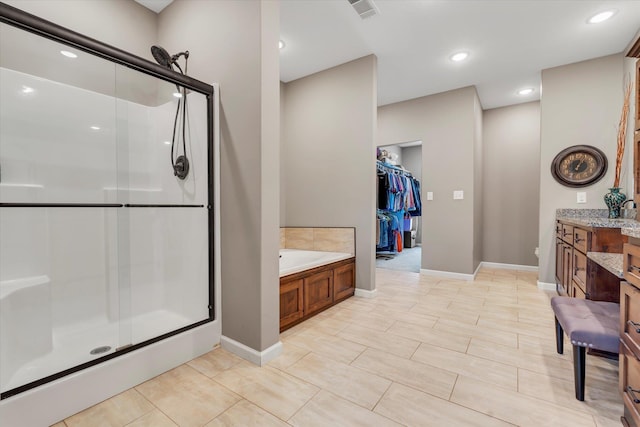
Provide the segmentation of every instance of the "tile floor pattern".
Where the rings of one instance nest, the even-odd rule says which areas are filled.
[[[422,276],[416,273],[377,269],[377,297],[370,299],[354,297],[283,333],[283,354],[265,367],[257,367],[219,348],[58,423],[55,427],[105,426],[152,427],[175,426],[445,426],[509,426],[618,427],[623,408],[617,388],[618,362],[587,355],[586,402],[578,402],[574,397],[571,346],[566,342],[564,355],[556,355],[553,316],[549,304],[550,294],[536,289],[536,273],[483,268],[472,282]]]

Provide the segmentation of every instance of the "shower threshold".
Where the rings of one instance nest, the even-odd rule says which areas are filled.
[[[50,352],[38,358],[27,361],[13,372],[8,378],[2,377],[2,383],[0,389],[2,393],[109,354],[114,353],[116,349],[126,346],[131,343],[119,343],[120,338],[124,323],[109,323],[105,317],[88,322],[91,326],[82,330],[62,327],[53,329],[53,346]],[[192,324],[198,321],[167,310],[158,310],[137,316],[125,322],[136,326],[128,331],[132,338],[133,343],[139,343]],[[105,346],[112,347],[108,351],[96,354],[89,354],[92,350]]]

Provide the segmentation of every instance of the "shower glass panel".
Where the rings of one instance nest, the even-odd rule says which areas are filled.
[[[202,93],[178,81],[166,81],[148,73],[92,55],[84,50],[0,23],[0,394],[4,398],[212,320],[211,223],[210,171],[211,165],[211,94]],[[179,91],[188,105],[184,132],[190,169],[184,181],[174,176],[171,153]]]

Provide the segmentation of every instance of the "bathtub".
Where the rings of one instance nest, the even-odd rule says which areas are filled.
[[[349,253],[315,251],[291,249],[280,249],[279,277],[282,277],[324,265],[354,257]]]

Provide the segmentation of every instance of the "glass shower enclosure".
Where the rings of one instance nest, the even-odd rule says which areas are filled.
[[[213,263],[213,87],[130,54],[3,5],[0,22],[0,395],[3,399],[173,335],[214,320]],[[176,123],[185,140],[185,154],[191,165],[184,180],[174,175],[171,154]],[[183,131],[175,115],[180,93],[187,107]]]

